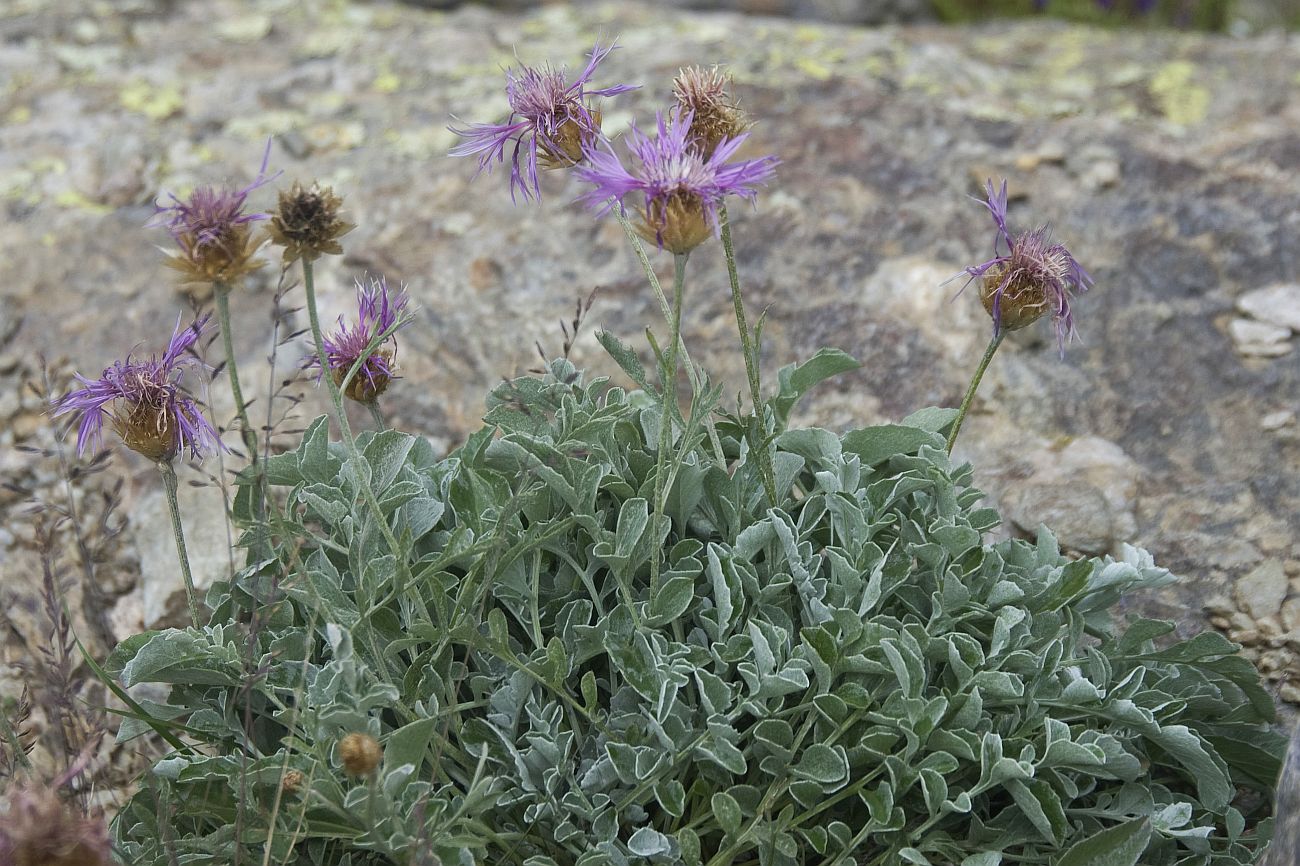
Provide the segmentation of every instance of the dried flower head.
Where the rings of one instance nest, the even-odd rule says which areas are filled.
[[[507,146],[511,144],[511,197],[521,193],[526,200],[540,197],[537,168],[563,168],[579,163],[588,147],[601,137],[601,114],[587,103],[589,97],[609,97],[635,89],[631,84],[590,90],[587,86],[597,66],[616,46],[602,47],[597,43],[584,70],[572,83],[568,83],[565,68],[521,66],[520,70],[508,69],[506,91],[511,113],[503,124],[475,123],[463,129],[450,129],[466,140],[451,151],[452,156],[477,156],[479,172],[492,169],[494,163],[504,162]]]
[[[110,842],[103,820],[78,814],[61,799],[55,786],[48,788],[23,786],[9,788],[9,811],[0,822],[0,862],[6,866],[108,866],[112,863]]]
[[[769,181],[779,160],[769,155],[753,160],[729,161],[747,138],[747,134],[722,140],[707,158],[700,150],[692,133],[693,114],[678,110],[666,120],[662,112],[657,115],[658,136],[651,139],[632,127],[629,147],[635,158],[635,166],[629,171],[611,149],[589,150],[586,164],[574,170],[593,187],[581,197],[602,213],[631,193],[640,193],[644,199],[637,231],[663,249],[682,255],[705,241],[717,228],[716,208],[728,194],[754,200],[758,186]]]
[[[269,139],[257,178],[241,189],[203,185],[197,188],[185,200],[169,194],[172,204],[159,209],[152,224],[166,226],[179,249],[168,257],[167,264],[183,274],[183,284],[229,284],[262,266],[253,256],[267,238],[253,232],[253,224],[267,217],[266,213],[244,213],[248,194],[277,177],[265,176],[271,145]]]
[[[1087,291],[1094,283],[1064,244],[1052,242],[1048,227],[1041,226],[1012,238],[1007,226],[1007,181],[1003,181],[999,192],[995,193],[991,179],[987,184],[985,205],[997,225],[993,258],[965,269],[969,282],[980,280],[980,297],[994,324],[994,333],[1026,327],[1047,313],[1052,316],[1061,353],[1066,342],[1076,336],[1072,316],[1071,301],[1074,294]],[[1007,246],[1007,254],[998,254],[1002,242]]]
[[[296,180],[290,189],[279,191],[277,209],[269,216],[268,235],[273,244],[285,247],[284,263],[289,264],[300,258],[311,262],[325,254],[339,255],[344,251],[337,240],[356,227],[341,218],[342,201],[330,187],[322,187],[316,182],[306,189]]]
[[[284,794],[289,795],[297,794],[301,792],[305,783],[305,775],[300,771],[296,769],[290,769],[285,772],[281,780],[281,789]]]
[[[716,66],[709,69],[693,66],[681,69],[673,84],[673,91],[679,110],[693,114],[692,131],[704,156],[709,157],[723,140],[737,138],[752,125],[729,92],[732,77]]]
[[[373,403],[386,389],[390,381],[396,377],[396,331],[412,321],[408,308],[409,299],[404,290],[400,290],[391,297],[385,280],[381,277],[369,279],[368,285],[357,280],[358,321],[348,326],[340,316],[337,330],[323,340],[329,366],[328,372],[341,388],[347,375],[358,359],[362,362],[357,372],[347,384],[344,393],[352,400],[366,404]],[[319,359],[313,355],[306,360],[304,367],[320,367]]]
[[[339,755],[345,771],[350,775],[360,777],[370,775],[378,766],[382,758],[382,747],[375,738],[367,734],[354,732],[346,735],[339,741]]]
[[[203,415],[197,403],[181,386],[185,369],[202,363],[188,352],[206,329],[210,318],[206,316],[182,329],[179,318],[167,348],[162,355],[138,361],[129,356],[104,370],[100,378],[92,380],[77,376],[83,386],[56,400],[54,416],[77,412],[80,418],[77,442],[79,455],[89,445],[98,448],[104,419],[108,417],[126,446],[154,461],[169,461],[186,448],[192,457],[199,459],[208,448],[223,448],[216,431]]]

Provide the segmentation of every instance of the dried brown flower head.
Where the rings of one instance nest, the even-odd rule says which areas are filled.
[[[999,318],[1001,327],[1011,331],[1018,330],[1032,324],[1044,315],[1052,312],[1047,291],[1043,284],[1024,278],[1014,278],[1003,287],[1005,275],[1001,269],[993,269],[984,276],[981,284],[980,297],[984,307],[990,316]],[[999,303],[999,288],[1000,292],[1000,309],[995,313],[995,303]]]
[[[63,802],[54,788],[18,787],[9,789],[10,810],[0,821],[0,862],[8,866],[111,866],[110,845],[105,825],[101,818],[81,816]]]
[[[344,252],[338,240],[356,226],[341,218],[342,199],[329,187],[322,187],[317,182],[305,188],[296,180],[290,189],[280,191],[276,210],[272,212],[268,228],[268,234],[272,243],[284,247],[284,261],[286,265],[300,259],[312,261],[326,254],[338,255]]]
[[[742,134],[752,125],[731,94],[732,77],[715,66],[709,69],[693,66],[681,69],[673,84],[674,96],[682,111],[693,114],[692,130],[706,159],[724,139],[734,138]]]
[[[305,783],[305,775],[300,771],[295,769],[291,769],[285,772],[281,780],[281,790],[288,795],[293,795],[301,792]]]
[[[376,739],[367,734],[354,732],[343,737],[339,743],[339,753],[345,772],[353,776],[367,776],[375,770],[382,758],[382,747]]]

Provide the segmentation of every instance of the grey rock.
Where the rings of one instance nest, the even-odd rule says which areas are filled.
[[[1110,506],[1102,492],[1089,483],[1048,483],[1044,484],[1027,484],[1014,492],[1006,503],[1008,517],[1025,532],[1035,532],[1040,524],[1050,528],[1063,548],[1090,554],[1106,553],[1115,545],[1115,519]]]
[[[1237,352],[1245,357],[1275,357],[1284,355],[1291,351],[1291,332],[1290,328],[1269,322],[1246,319],[1234,319],[1228,327]]]
[[[135,526],[149,528],[134,534],[141,572],[139,613],[144,629],[187,624],[188,613],[184,584],[172,535],[169,510],[158,478],[158,486],[141,496],[132,509],[132,519]],[[191,568],[200,604],[207,588],[216,580],[225,578],[230,572],[231,557],[221,495],[214,488],[189,486],[182,475],[178,496]],[[115,608],[113,624],[115,629],[126,629],[133,607],[128,601]]]
[[[1235,583],[1234,591],[1239,608],[1256,621],[1279,614],[1288,590],[1288,581],[1281,562],[1274,559],[1265,561]]]
[[[1285,283],[1251,291],[1237,299],[1237,308],[1261,322],[1300,333],[1300,283]]]

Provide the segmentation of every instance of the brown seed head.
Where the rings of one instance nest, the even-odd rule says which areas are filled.
[[[128,448],[155,462],[169,462],[177,455],[179,443],[176,430],[166,406],[156,405],[153,401],[145,399],[118,412],[111,420],[122,441]]]
[[[290,769],[284,773],[281,782],[281,789],[284,794],[288,795],[292,795],[300,793],[305,783],[305,776],[301,771],[294,769]]]
[[[722,140],[740,135],[752,125],[729,92],[733,77],[716,67],[709,69],[693,66],[681,69],[673,84],[674,95],[680,108],[694,113],[690,130],[698,138],[703,156],[708,159]]]
[[[106,829],[102,820],[77,814],[62,801],[55,790],[19,787],[8,790],[9,812],[0,823],[0,862],[8,866],[111,866],[110,845]]]
[[[344,389],[344,396],[358,403],[367,404],[374,403],[386,390],[392,379],[391,375],[372,368],[369,376],[365,375],[365,368],[358,370]],[[381,349],[373,354],[385,358],[389,370],[397,371],[394,354],[390,349]],[[342,389],[346,371],[342,369],[335,369],[330,372],[337,386]]]
[[[285,247],[284,260],[286,265],[300,258],[310,262],[326,254],[338,255],[344,251],[337,240],[356,227],[341,218],[342,200],[330,188],[314,183],[307,189],[296,180],[290,189],[280,191],[276,210],[272,213],[268,226],[268,233],[271,243]]]
[[[345,771],[350,775],[359,777],[367,776],[375,770],[382,758],[382,747],[372,736],[362,733],[350,733],[339,741],[339,753]]]
[[[666,203],[658,206],[637,224],[636,229],[642,237],[675,254],[686,254],[709,239],[713,233],[705,213],[702,202],[695,196],[682,192],[674,192],[667,199]]]
[[[1029,279],[1017,277],[1002,291],[999,305],[1001,326],[1012,331],[1026,327],[1052,311],[1046,287]],[[994,318],[994,305],[998,289],[1006,275],[1001,267],[991,269],[983,278],[980,295],[983,305],[990,316]]]

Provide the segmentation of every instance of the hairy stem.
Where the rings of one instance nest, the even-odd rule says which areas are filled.
[[[200,628],[199,608],[187,551],[177,494],[178,484],[174,468],[169,461],[158,461],[158,466],[162,478],[170,513],[173,533],[187,598],[192,624],[196,628]]]
[[[960,430],[973,402],[974,396],[993,357],[1004,338],[1007,330],[1002,327],[991,339],[975,372],[961,403],[946,443],[947,452],[951,453]]]
[[[655,481],[653,506],[656,517],[665,516],[666,495],[665,480],[667,453],[671,445],[674,413],[673,408],[677,399],[676,383],[678,370],[678,345],[681,338],[681,316],[683,303],[685,270],[688,254],[677,254],[675,258],[675,270],[673,292],[673,302],[670,319],[670,339],[665,361],[666,370],[662,387],[662,399],[658,443],[656,451]],[[662,547],[656,543],[653,547],[650,591],[652,598],[658,592]]]
[[[753,411],[756,421],[758,436],[751,439],[750,448],[758,456],[761,480],[770,506],[775,507],[778,503],[772,451],[764,440],[766,433],[765,411],[762,400],[758,353],[758,348],[754,343],[745,315],[734,249],[726,206],[722,202],[718,210],[720,232],[728,273],[733,303],[745,364]]]
[[[378,407],[377,402],[373,401],[366,404],[369,411],[378,431],[382,431],[386,429],[387,425]]]
[[[666,321],[671,319],[671,313],[665,293],[645,251],[644,247],[620,204],[614,203],[611,208],[624,232],[659,302],[662,313]],[[688,372],[694,390],[698,393],[701,389],[703,379],[699,369],[693,362],[683,341],[678,340],[682,363]],[[706,427],[711,445],[718,465],[725,468],[726,461],[713,419],[710,415],[705,418]]]
[[[214,286],[214,292],[226,359],[226,368],[230,382],[241,430],[241,436],[247,450],[249,459],[255,465],[259,464],[256,432],[250,421],[241,388],[233,342],[229,303],[230,285],[218,281]]]

